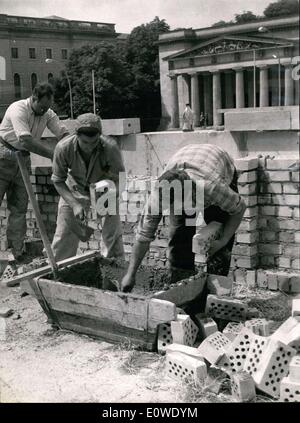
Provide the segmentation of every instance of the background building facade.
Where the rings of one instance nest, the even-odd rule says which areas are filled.
[[[19,99],[28,97],[37,82],[46,81],[59,74],[67,62],[73,48],[78,48],[86,44],[96,44],[103,40],[113,41],[119,36],[115,31],[115,24],[107,23],[66,20],[57,17],[39,18],[12,16],[0,14],[0,55],[5,65],[5,78],[0,78],[0,120],[11,102]],[[46,59],[53,59],[52,63],[46,63]]]
[[[246,112],[263,111],[267,108],[287,107],[293,115],[294,107],[299,105],[299,82],[292,78],[293,69],[296,65],[299,54],[299,15],[285,18],[260,20],[242,25],[231,25],[198,29],[185,29],[162,34],[159,39],[160,71],[162,110],[162,123],[164,128],[179,128],[182,124],[182,114],[186,103],[190,103],[196,118],[195,124],[199,127],[200,113],[207,115],[207,125],[216,127],[224,125],[224,114],[226,120],[227,112],[241,111]],[[274,129],[293,129],[280,127]],[[235,115],[239,120],[242,116]]]

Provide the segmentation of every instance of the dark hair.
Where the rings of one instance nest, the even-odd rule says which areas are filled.
[[[32,94],[34,100],[40,100],[44,97],[46,96],[49,100],[54,94],[54,90],[52,85],[48,83],[38,83],[34,88]]]
[[[170,169],[172,170],[168,170],[161,174],[159,178],[158,177],[159,182],[163,181],[167,181],[170,182],[173,180],[180,180],[181,182],[185,180],[191,179],[184,169]]]

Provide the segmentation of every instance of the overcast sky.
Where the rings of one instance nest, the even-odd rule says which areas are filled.
[[[215,22],[221,20],[231,20],[236,13],[240,13],[246,10],[250,10],[257,14],[262,14],[266,6],[275,0],[0,0],[0,13],[23,16],[42,17],[56,15],[68,19],[115,23],[117,32],[124,32],[128,33],[135,27],[141,24],[150,22],[156,15],[161,19],[165,19],[172,29],[180,27],[186,27],[199,28],[209,26]]]

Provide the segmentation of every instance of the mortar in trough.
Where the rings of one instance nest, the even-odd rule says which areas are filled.
[[[59,280],[53,280],[53,275],[49,270],[40,276],[27,280],[31,292],[37,299],[50,320],[62,328],[93,336],[99,337],[109,342],[124,342],[129,340],[134,344],[148,350],[156,350],[157,325],[175,320],[177,316],[176,307],[187,304],[201,294],[206,282],[206,274],[201,273],[168,286],[169,279],[167,270],[143,266],[137,272],[136,284],[132,293],[115,292],[105,289],[113,279],[120,281],[125,274],[128,264],[124,262],[113,262],[112,260],[103,258],[99,253],[94,252],[77,263],[66,266],[59,270]]]

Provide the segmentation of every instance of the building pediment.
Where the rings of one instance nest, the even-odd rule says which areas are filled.
[[[271,39],[254,37],[241,37],[229,36],[227,37],[221,37],[210,40],[203,43],[203,42],[193,47],[172,55],[165,58],[165,60],[171,60],[184,59],[194,57],[215,55],[224,53],[228,53],[241,51],[254,50],[276,46],[286,46],[293,45],[286,40],[275,39]]]

